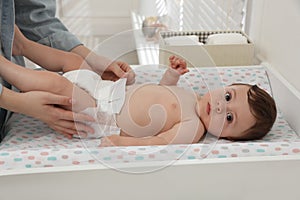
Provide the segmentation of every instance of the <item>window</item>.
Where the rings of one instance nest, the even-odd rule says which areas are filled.
[[[247,4],[248,0],[157,0],[153,1],[145,0],[140,0],[140,4],[146,8],[156,7],[155,13],[158,15],[163,15],[167,14],[171,20],[170,28],[176,30],[242,30],[244,31],[245,27],[246,12]],[[146,4],[153,4],[151,5],[144,5]]]

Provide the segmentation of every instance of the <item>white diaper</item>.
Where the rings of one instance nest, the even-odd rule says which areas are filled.
[[[115,114],[119,113],[124,103],[125,99],[125,95],[126,79],[120,79],[116,82],[104,80],[102,80],[100,76],[94,72],[89,70],[76,70],[65,73],[63,76],[79,87],[85,90],[92,96],[96,99],[97,103],[97,108],[88,108],[81,112],[89,115],[93,117],[97,121],[94,123],[88,123],[95,131],[95,133],[88,135],[88,138],[98,138],[114,134],[120,134],[120,128],[117,127],[116,123]]]

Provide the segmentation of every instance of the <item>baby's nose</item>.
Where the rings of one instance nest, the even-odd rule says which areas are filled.
[[[225,102],[223,101],[218,101],[217,103],[217,107],[216,111],[218,114],[222,114],[224,110],[226,110],[225,106]]]

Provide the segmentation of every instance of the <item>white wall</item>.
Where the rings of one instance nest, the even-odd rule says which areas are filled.
[[[137,0],[57,0],[58,16],[72,33],[78,36],[83,43],[88,47],[94,50],[97,50],[99,54],[108,56],[113,55],[112,59],[122,60],[130,64],[137,64],[138,61],[135,49],[135,44],[133,36],[124,32],[132,29],[131,16],[131,10],[136,9],[137,5]],[[115,54],[126,47],[126,55],[123,53]],[[109,48],[102,50],[108,46]]]
[[[268,62],[278,71],[300,92],[300,18],[300,0],[250,0],[251,10],[250,24],[248,33],[256,46],[257,53],[262,60]]]
[[[71,31],[77,35],[111,35],[127,30],[131,29],[131,24],[130,11],[136,7],[136,0],[58,0],[59,16]]]

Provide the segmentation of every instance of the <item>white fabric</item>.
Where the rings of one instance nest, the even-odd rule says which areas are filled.
[[[214,45],[219,44],[247,44],[247,38],[244,36],[238,33],[225,33],[223,34],[215,34],[209,35],[207,39],[206,44]]]
[[[203,43],[200,43],[199,40],[198,36],[194,35],[189,35],[191,36],[177,36],[169,37],[164,39],[166,44],[167,45],[180,46],[197,45],[203,45]]]

